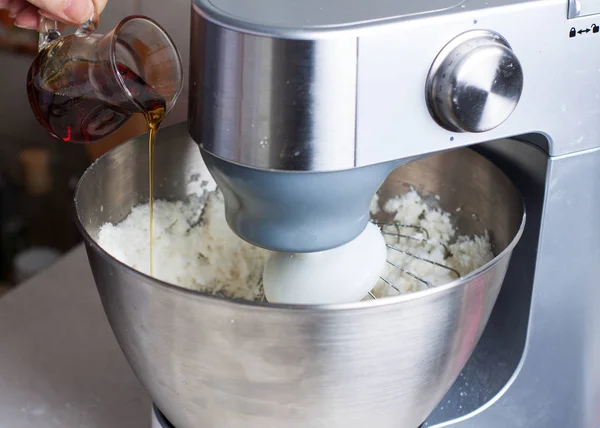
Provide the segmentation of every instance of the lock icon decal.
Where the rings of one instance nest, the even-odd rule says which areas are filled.
[[[570,37],[572,38],[576,36],[576,29],[577,28],[573,27],[570,29],[569,36]]]
[[[598,33],[600,29],[600,27],[597,26],[599,25],[593,24],[592,27],[592,32],[594,33]]]

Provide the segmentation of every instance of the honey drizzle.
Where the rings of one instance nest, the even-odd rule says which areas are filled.
[[[148,167],[149,175],[148,179],[149,185],[149,241],[150,263],[150,276],[154,275],[153,239],[154,221],[154,165],[155,139],[160,125],[166,114],[166,110],[164,105],[159,106],[146,112],[145,116],[148,123],[149,129],[148,154]]]

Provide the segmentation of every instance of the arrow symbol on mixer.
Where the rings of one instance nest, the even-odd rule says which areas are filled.
[[[584,30],[583,29],[578,31],[579,34],[588,33],[591,31],[589,28]]]

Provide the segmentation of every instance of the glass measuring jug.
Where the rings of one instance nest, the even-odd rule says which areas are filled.
[[[135,114],[143,114],[150,125],[157,125],[173,107],[183,87],[183,71],[180,56],[172,40],[160,25],[151,19],[143,16],[130,16],[124,19],[111,31],[105,35],[94,34],[98,23],[96,14],[72,35],[60,35],[57,22],[42,17],[40,26],[39,51],[28,72],[27,90],[30,103],[37,119],[52,135],[65,141],[82,143],[93,142],[109,135],[121,127]]]

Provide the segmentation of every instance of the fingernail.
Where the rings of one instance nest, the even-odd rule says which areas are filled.
[[[89,20],[92,16],[94,9],[93,4],[91,0],[71,0],[67,6],[64,11],[65,16],[73,22],[81,24]]]
[[[14,24],[14,25],[19,28],[29,30],[35,30],[38,29],[34,26],[24,25],[17,23]]]

